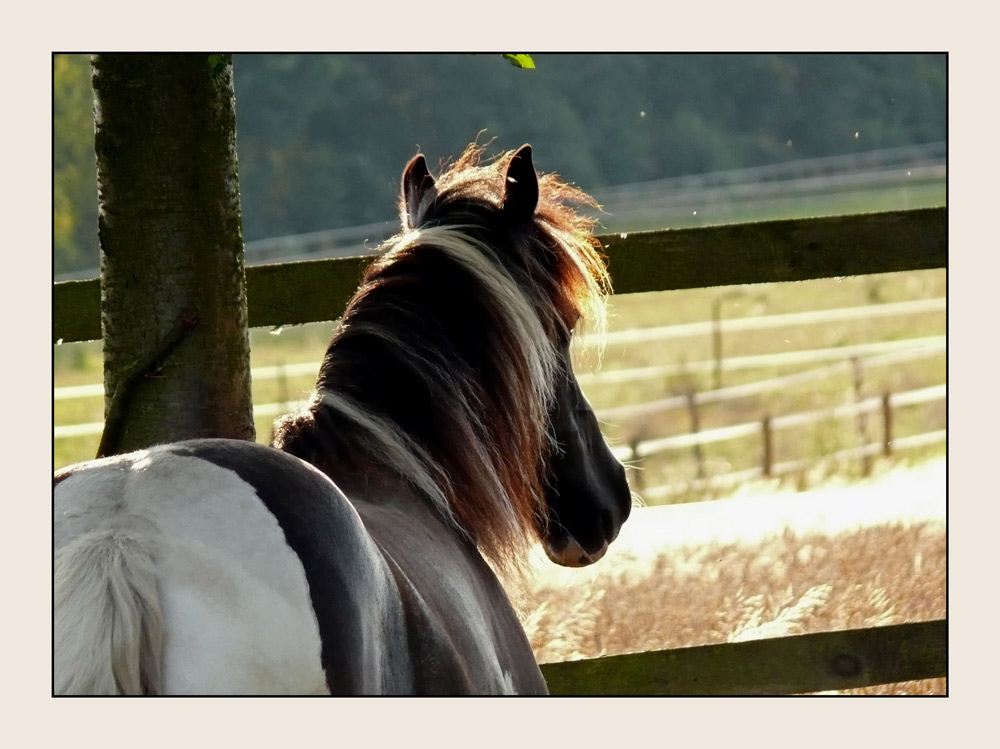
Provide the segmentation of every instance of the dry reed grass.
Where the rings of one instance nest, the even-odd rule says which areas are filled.
[[[819,533],[797,534],[791,531],[759,541],[670,547],[645,560],[627,552],[612,566],[573,577],[560,570],[541,575],[520,599],[523,623],[537,658],[542,663],[625,653],[892,624],[944,618],[946,607],[946,533],[942,522],[874,526],[832,536]],[[946,678],[845,690],[849,694],[946,694]]]

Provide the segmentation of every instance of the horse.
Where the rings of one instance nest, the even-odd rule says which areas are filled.
[[[405,166],[399,194],[401,229],[372,261],[337,325],[306,406],[274,422],[270,445],[223,439],[192,439],[70,466],[56,473],[54,493],[54,692],[58,694],[545,694],[546,685],[501,579],[505,571],[521,569],[539,542],[555,564],[580,567],[599,561],[629,515],[632,502],[625,470],[609,448],[571,369],[570,345],[578,324],[600,324],[610,280],[590,220],[580,208],[589,197],[554,175],[536,173],[529,144],[487,162],[475,142],[435,179],[420,153]]]

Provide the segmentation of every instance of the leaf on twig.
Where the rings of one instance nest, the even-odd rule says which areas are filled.
[[[535,64],[531,56],[527,54],[512,54],[506,53],[501,56],[516,67],[523,69],[535,69]]]

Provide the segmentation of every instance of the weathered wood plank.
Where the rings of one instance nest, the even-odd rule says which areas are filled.
[[[551,692],[558,695],[712,695],[799,694],[947,676],[947,620],[926,622],[841,631],[623,655],[541,665],[541,669]]]
[[[606,252],[615,293],[624,293],[775,281],[786,281],[942,267],[947,265],[947,208],[932,208],[823,218],[783,220],[678,230],[668,230],[599,236]],[[254,266],[247,269],[249,323],[253,328],[336,319],[344,308],[370,258],[355,257]],[[94,279],[54,284],[53,340],[76,341],[100,338],[99,283]]]
[[[364,268],[371,259],[367,256],[263,265],[247,267],[248,326],[253,327],[286,325],[337,319],[356,289]],[[100,313],[100,288],[99,279],[55,283],[53,291],[53,341],[73,342],[101,338]]]
[[[332,260],[314,260],[254,266],[247,268],[248,322],[250,327],[271,326],[333,320],[338,318],[357,289],[363,272],[372,257],[352,257]]]
[[[100,291],[99,278],[76,281],[67,281],[54,284],[53,291],[53,342],[70,342],[99,339],[101,335],[100,304]]]
[[[926,209],[806,219],[782,220],[691,229],[654,231],[602,237],[615,292],[622,293],[781,281],[791,281],[941,267],[947,266],[947,208]]]

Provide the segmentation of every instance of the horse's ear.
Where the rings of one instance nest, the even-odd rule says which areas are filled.
[[[422,154],[418,154],[410,160],[404,170],[402,178],[401,196],[408,225],[412,227],[418,224],[418,209],[425,196],[432,191],[436,191],[435,182],[428,169],[425,158]]]
[[[508,166],[505,181],[503,203],[502,207],[505,214],[516,220],[528,220],[533,214],[537,205],[539,193],[537,176],[532,161],[532,150],[530,145],[524,144],[512,157]]]

